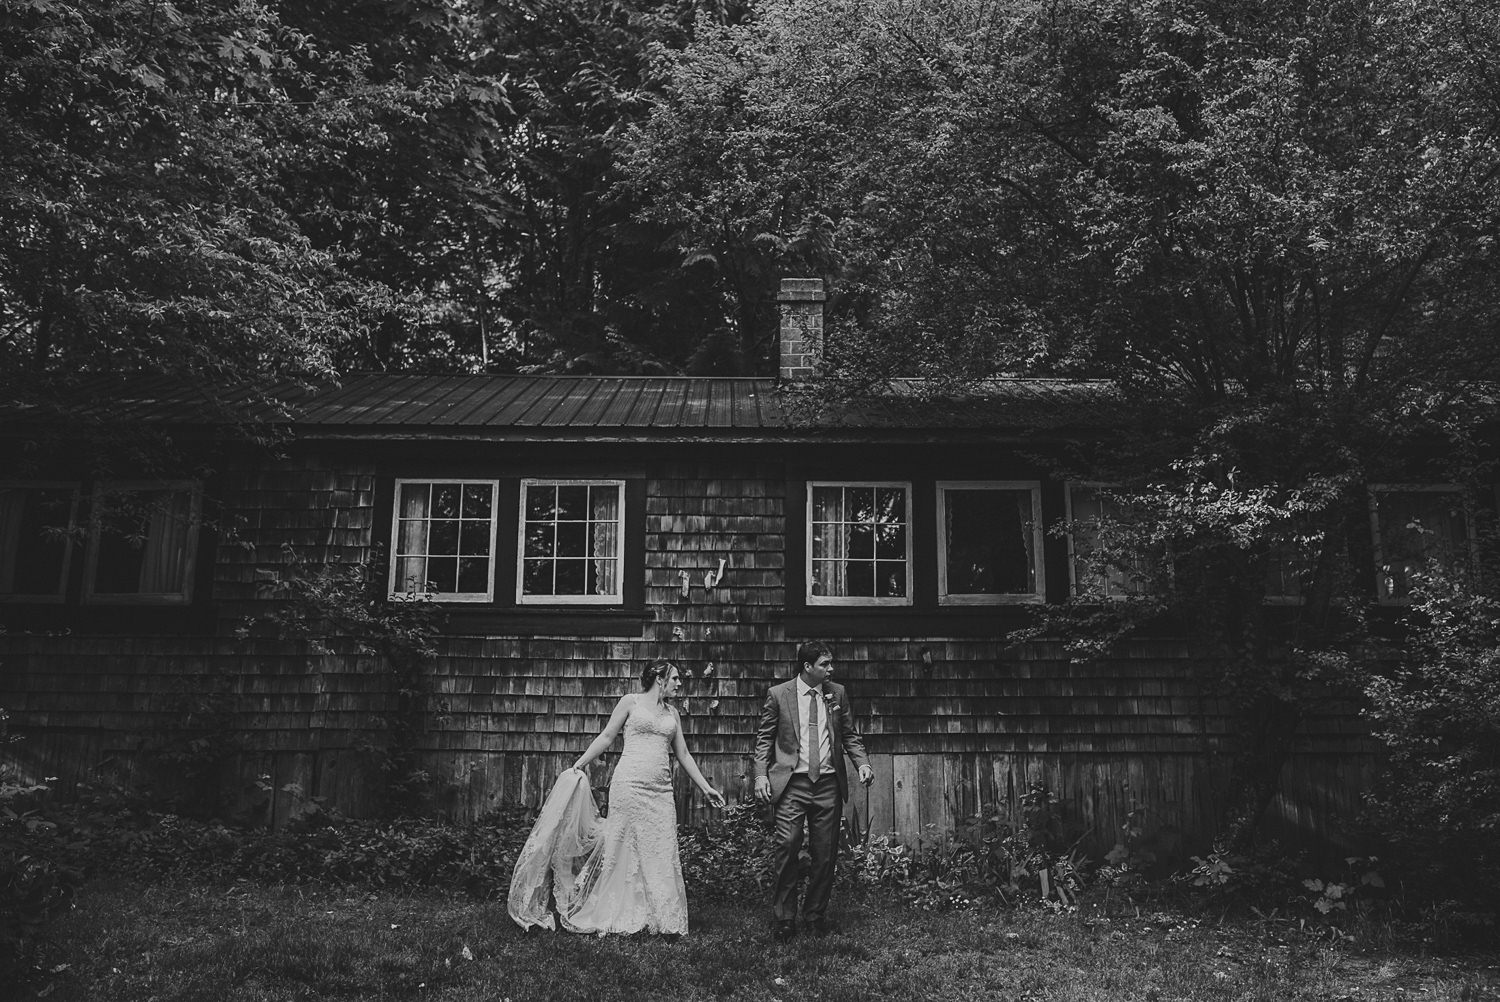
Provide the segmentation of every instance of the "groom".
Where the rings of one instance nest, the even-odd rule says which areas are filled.
[[[773,907],[777,939],[786,942],[796,934],[797,903],[794,898],[805,821],[811,830],[809,882],[802,905],[802,915],[817,935],[831,931],[825,916],[832,885],[843,801],[848,798],[845,753],[857,763],[860,781],[867,786],[874,777],[842,685],[830,681],[833,665],[832,650],[822,642],[808,642],[798,648],[799,675],[770,689],[761,714],[754,757],[756,798],[775,805],[776,850],[773,864],[774,882]]]

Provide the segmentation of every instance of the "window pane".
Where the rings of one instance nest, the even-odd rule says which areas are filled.
[[[562,557],[583,557],[589,555],[588,544],[588,525],[583,522],[559,522],[556,527],[557,533],[556,538],[557,554]]]
[[[1459,493],[1450,491],[1385,491],[1377,494],[1377,522],[1380,533],[1381,558],[1380,591],[1382,598],[1406,598],[1410,592],[1413,575],[1421,572],[1429,561],[1452,567],[1461,564],[1466,554],[1468,531]]]
[[[847,587],[840,595],[871,597],[875,595],[874,563],[869,561],[850,561],[846,563],[847,569],[846,573]]]
[[[457,591],[457,559],[452,557],[431,557],[427,562],[427,574],[428,584],[432,591],[439,593],[452,594]]]
[[[906,528],[904,524],[886,524],[880,526],[876,533],[876,556],[885,559],[897,559],[904,560],[906,556]]]
[[[588,503],[588,487],[584,485],[564,485],[557,488],[557,520],[581,521],[586,520],[589,508]]]
[[[851,487],[845,489],[845,503],[844,520],[852,522],[873,522],[876,516],[875,497],[875,489],[870,487]]]
[[[874,538],[874,526],[870,524],[860,524],[847,527],[849,546],[847,557],[857,560],[866,560],[873,559],[875,555]]]
[[[463,486],[462,509],[462,516],[467,519],[481,519],[487,522],[491,518],[493,489],[491,484],[468,484]]]
[[[433,500],[430,516],[434,518],[450,519],[459,517],[460,508],[461,486],[453,483],[440,483],[433,485]]]
[[[949,595],[1035,594],[1035,561],[1031,490],[961,488],[944,491],[944,571]]]
[[[399,506],[400,517],[404,519],[409,518],[422,518],[427,516],[428,512],[431,485],[424,483],[403,483],[401,487],[401,500]]]
[[[484,593],[488,591],[489,583],[489,562],[487,558],[464,557],[459,560],[458,592],[467,593]]]
[[[421,557],[403,557],[397,560],[396,569],[396,579],[393,591],[400,593],[409,593],[422,592],[426,590],[426,578],[425,559]]]
[[[812,566],[811,594],[817,596],[842,596],[847,594],[845,578],[841,572],[846,565],[842,562],[826,560],[815,560]]]
[[[544,595],[553,594],[553,560],[526,559],[523,565],[523,593],[529,595]]]
[[[399,523],[397,547],[398,555],[418,554],[426,555],[428,547],[428,522],[422,519],[403,519]]]
[[[839,521],[842,517],[842,489],[837,487],[820,486],[813,488],[813,507],[812,522],[817,523],[825,523]]]
[[[456,555],[458,551],[459,524],[457,520],[449,519],[431,521],[428,548],[428,555]]]
[[[549,521],[555,519],[556,487],[548,485],[526,485],[526,518],[528,522]]]
[[[93,544],[96,548],[93,592],[102,595],[155,595],[180,597],[185,595],[192,535],[198,529],[192,515],[192,493],[183,489],[159,491],[114,491],[101,494]]]
[[[590,516],[593,520],[614,522],[618,519],[619,511],[619,489],[613,485],[590,487]]]
[[[527,525],[525,537],[525,549],[524,556],[533,557],[552,556],[555,552],[555,525],[549,523],[540,525]]]
[[[904,597],[906,593],[906,568],[904,562],[879,561],[875,565],[876,584],[879,589],[878,597]]]
[[[585,588],[586,572],[586,561],[579,559],[559,559],[556,563],[556,575],[555,594],[562,595],[581,595],[586,594]]]
[[[462,555],[473,556],[489,556],[491,522],[464,518],[460,525],[459,551]]]

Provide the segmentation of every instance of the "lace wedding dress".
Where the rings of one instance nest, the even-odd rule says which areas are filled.
[[[516,863],[508,903],[510,916],[523,927],[555,928],[548,896],[553,899],[563,928],[576,932],[685,934],[688,930],[686,895],[681,869],[671,779],[670,750],[677,723],[669,707],[638,697],[624,724],[624,749],[611,778],[608,816],[600,820],[585,774],[569,769],[557,780]]]

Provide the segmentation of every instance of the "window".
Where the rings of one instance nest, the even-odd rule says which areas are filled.
[[[1318,549],[1322,541],[1319,535],[1310,531],[1304,531],[1279,541],[1272,546],[1266,559],[1264,603],[1276,605],[1299,605],[1305,601],[1304,590],[1316,564]]]
[[[1150,569],[1144,556],[1138,553],[1125,555],[1130,544],[1129,515],[1108,495],[1104,484],[1070,483],[1067,490],[1066,508],[1072,593],[1075,597],[1116,600],[1147,594],[1151,591]]]
[[[1400,604],[1408,602],[1413,576],[1431,562],[1458,568],[1471,559],[1470,542],[1462,495],[1456,486],[1370,485],[1370,508],[1377,574],[1377,600],[1384,604]]]
[[[937,483],[939,603],[957,605],[999,604],[1009,602],[1042,602],[1045,595],[1040,485],[1034,482],[941,482]]]
[[[911,487],[909,483],[854,482],[850,483],[809,482],[808,486],[807,551],[808,557],[807,600],[810,605],[911,605]]]
[[[19,602],[62,602],[66,593],[73,548],[73,531],[77,523],[79,492],[77,483],[31,482],[0,484],[0,600]]]
[[[95,604],[187,604],[191,599],[200,525],[201,490],[192,482],[117,482],[102,484],[94,490],[83,600]]]
[[[462,602],[487,602],[493,598],[497,480],[454,480],[434,481],[397,479],[389,597],[422,596],[439,601]]]
[[[551,480],[529,479],[521,481],[521,509],[517,601],[522,604],[616,604],[622,602],[622,531],[624,519],[624,481],[614,480]]]

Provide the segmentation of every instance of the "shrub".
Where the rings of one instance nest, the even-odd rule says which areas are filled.
[[[84,846],[73,834],[47,814],[45,798],[49,788],[43,783],[23,783],[14,771],[0,769],[0,981],[16,984],[26,981],[44,965],[45,925],[69,904],[84,875],[81,869],[72,859]],[[7,732],[8,715],[0,708],[0,745],[16,740]]]
[[[1434,571],[1417,579],[1412,592],[1412,622],[1397,669],[1375,677],[1365,686],[1373,732],[1390,750],[1383,792],[1369,797],[1364,821],[1386,847],[1385,854],[1409,892],[1427,898],[1449,898],[1459,902],[1480,902],[1491,908],[1500,892],[1500,601],[1474,593],[1464,582]]]
[[[729,807],[712,821],[683,831],[679,840],[685,884],[693,893],[722,900],[767,894],[772,879],[771,868],[775,845],[766,807],[754,804],[738,804]]]

